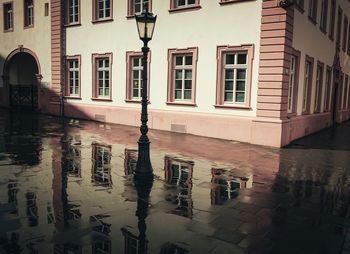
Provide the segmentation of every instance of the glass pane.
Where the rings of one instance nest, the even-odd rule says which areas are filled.
[[[110,17],[110,9],[108,9],[107,8],[105,17]]]
[[[133,89],[133,97],[139,97],[138,91],[140,90],[136,89]]]
[[[236,86],[236,91],[245,91],[245,81],[237,81]]]
[[[98,90],[98,95],[103,95],[103,88],[100,87]]]
[[[176,80],[175,83],[175,89],[182,89],[182,80]]]
[[[182,91],[180,90],[176,90],[175,93],[175,99],[182,99]]]
[[[175,65],[182,65],[183,63],[183,57],[181,56],[177,56],[175,59]]]
[[[225,92],[224,99],[226,101],[233,101],[233,93],[231,92]]]
[[[98,60],[98,67],[101,67],[99,68],[103,67],[103,60]]]
[[[185,65],[192,65],[192,56],[186,56],[185,59]]]
[[[239,69],[238,68],[236,77],[237,79],[241,79],[245,80],[246,76],[246,70],[244,69]]]
[[[225,81],[225,90],[229,90],[232,91],[233,89],[233,81]]]
[[[237,59],[238,64],[246,64],[246,56],[248,55],[244,54],[238,54],[238,61]]]
[[[175,73],[175,79],[182,79],[182,70],[176,70]]]
[[[184,93],[184,99],[186,99],[190,100],[191,98],[191,92],[192,94],[191,90],[185,90]]]
[[[236,55],[232,54],[226,54],[226,64],[234,64],[234,58],[235,60],[234,56]]]
[[[136,67],[140,66],[139,61],[140,63],[139,58],[134,58],[133,61],[133,66]]]
[[[98,83],[99,87],[103,87],[103,79],[99,79],[99,82]]]
[[[133,73],[133,77],[134,79],[138,79],[139,77],[139,71],[138,70],[134,70]]]
[[[225,79],[233,79],[234,77],[234,70],[230,69],[226,69],[228,70],[225,70]]]
[[[236,95],[236,102],[244,102],[245,100],[245,93],[243,92],[237,92]]]
[[[105,67],[108,68],[109,66],[109,60],[104,60],[105,64]]]
[[[135,88],[135,89],[139,87],[139,81],[138,80],[134,80],[133,83],[133,88]]]
[[[109,80],[107,79],[105,79],[105,87],[109,87]]]
[[[73,94],[73,87],[70,87],[70,94]]]
[[[195,0],[188,0],[188,4],[195,4]]]
[[[69,68],[73,68],[73,61],[69,61]]]
[[[182,6],[185,5],[185,0],[177,0],[178,6]]]
[[[98,72],[98,77],[99,79],[103,79],[103,72],[101,71]]]
[[[105,96],[109,96],[109,88],[105,88]]]
[[[190,80],[185,80],[185,89],[191,89],[192,87],[192,81]]]
[[[105,79],[109,79],[109,71],[105,71]]]
[[[192,79],[192,70],[185,70],[185,79]]]

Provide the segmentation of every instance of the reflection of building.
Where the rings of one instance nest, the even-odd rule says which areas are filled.
[[[138,157],[137,150],[135,149],[127,149],[126,147],[125,152],[124,169],[125,175],[132,175],[134,172],[136,167],[137,161],[137,155]]]
[[[112,186],[111,171],[111,146],[107,146],[98,144],[92,144],[92,175],[91,177],[93,184],[108,187]]]
[[[72,140],[69,141],[71,142],[66,142],[65,153],[64,162],[63,160],[64,166],[64,168],[67,172],[69,177],[70,176],[77,177],[81,177],[81,141],[78,141],[72,144]]]
[[[193,213],[192,208],[193,208],[192,193],[192,178],[194,162],[192,161],[187,161],[176,158],[165,156],[164,160],[165,162],[164,168],[165,170],[165,176],[166,188],[171,192],[166,196],[166,200],[178,206],[172,211],[172,213],[186,217],[191,218]]]
[[[161,246],[161,249],[160,254],[185,254],[190,253],[187,250],[176,245],[171,243],[168,243]]]
[[[123,234],[124,238],[124,244],[125,242],[124,250],[124,254],[147,254],[148,252],[148,242],[146,239],[145,244],[145,253],[141,253],[140,250],[140,241],[139,237],[132,233],[128,230],[126,228],[122,228],[121,230]]]
[[[251,188],[253,181],[253,176],[251,175],[246,176],[242,177],[234,176],[227,170],[218,168],[212,168],[212,179],[211,181],[214,185],[211,190],[211,201],[212,205],[221,205],[226,201],[238,197],[238,189]]]
[[[38,210],[36,202],[36,194],[32,192],[28,192],[26,193],[27,205],[27,215],[29,226],[33,227],[38,225]]]
[[[99,214],[97,215],[90,216],[90,222],[92,225],[92,232],[93,230],[92,239],[92,254],[111,254],[112,252],[112,247],[111,238],[109,235],[111,231],[110,226],[111,228],[111,224],[104,222],[103,219],[108,217],[110,216],[106,215]]]
[[[11,203],[15,205],[15,210],[10,213],[18,214],[17,201],[17,193],[19,190],[17,181],[9,180],[8,185],[8,203]]]

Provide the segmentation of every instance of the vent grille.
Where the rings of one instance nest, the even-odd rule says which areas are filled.
[[[104,115],[99,114],[95,114],[95,120],[101,122],[106,122],[106,116]]]
[[[175,124],[171,124],[171,131],[176,132],[183,133],[187,133],[187,130],[186,125]]]

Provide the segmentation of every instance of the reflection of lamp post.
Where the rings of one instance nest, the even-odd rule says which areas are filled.
[[[148,12],[147,4],[143,11],[140,15],[135,15],[139,36],[144,44],[142,48],[143,55],[142,62],[143,66],[142,79],[142,102],[141,123],[142,123],[140,128],[141,134],[138,144],[139,144],[138,157],[135,173],[135,178],[153,178],[153,170],[151,165],[150,156],[149,145],[150,143],[147,135],[148,129],[147,123],[148,121],[148,116],[147,107],[148,103],[147,90],[147,65],[148,59],[147,59],[149,50],[148,43],[152,38],[153,33],[156,20],[156,16],[153,16],[153,14]]]

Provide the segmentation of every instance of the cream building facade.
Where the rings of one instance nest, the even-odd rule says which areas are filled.
[[[153,38],[149,45],[151,50],[149,57],[149,128],[172,131],[278,147],[286,145],[293,140],[349,119],[350,97],[349,77],[350,33],[350,3],[345,0],[300,1],[258,0],[125,0],[93,0],[89,1],[75,0],[60,1],[28,0],[1,0],[0,12],[3,16],[0,22],[1,28],[0,67],[2,74],[0,85],[1,107],[33,106],[39,112],[136,126],[140,125],[141,66],[140,61],[142,43],[138,38],[134,14],[141,10],[141,4],[148,3],[151,11],[158,16]],[[28,96],[21,99],[21,93]]]

